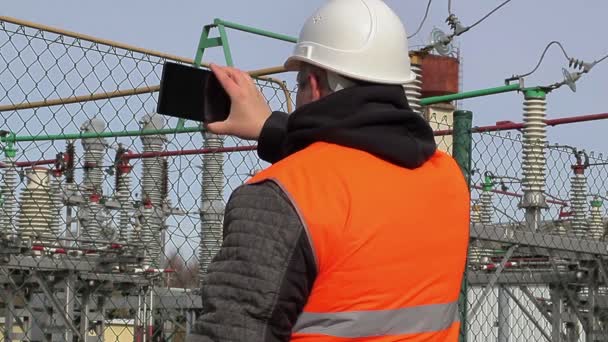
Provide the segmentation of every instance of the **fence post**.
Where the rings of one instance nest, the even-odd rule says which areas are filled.
[[[471,134],[473,112],[464,110],[454,111],[453,138],[452,155],[460,167],[468,185],[470,188],[471,168],[472,132]],[[467,268],[465,268],[465,272],[463,277],[462,288],[459,302],[461,327],[459,337],[459,341],[463,342],[467,340],[467,305],[468,307],[467,294],[468,289],[467,280]],[[469,253],[467,252],[467,258]]]

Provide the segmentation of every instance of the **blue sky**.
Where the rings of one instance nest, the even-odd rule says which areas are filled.
[[[324,1],[318,0],[299,1],[241,0],[211,1],[130,1],[108,0],[98,2],[69,0],[40,1],[26,0],[13,1],[1,0],[0,14],[15,17],[175,54],[192,57],[203,25],[217,17],[295,36],[307,16]],[[491,17],[459,39],[464,59],[464,91],[501,85],[506,77],[530,70],[536,63],[545,45],[552,40],[561,40],[570,55],[587,60],[592,60],[608,53],[608,45],[603,38],[608,31],[605,25],[605,15],[608,11],[608,2],[603,0],[584,0],[575,2],[563,0],[540,0],[530,1],[514,0]],[[557,90],[548,97],[548,114],[552,117],[608,112],[606,104],[608,60],[578,82],[576,94],[565,88]],[[291,51],[291,44],[229,31],[236,66],[246,69],[251,69],[281,64]],[[466,101],[462,106],[475,112],[475,125],[490,124],[500,120],[521,121],[522,95],[506,94]],[[550,138],[565,143],[578,145],[598,152],[606,149],[600,135],[608,129],[608,121],[550,129]],[[561,80],[561,67],[565,65],[565,59],[554,46],[547,55],[539,71],[527,80],[527,85],[546,84]],[[497,0],[453,0],[453,10],[465,25],[472,23],[502,2]],[[413,32],[421,20],[427,0],[409,1],[387,0],[388,4],[401,16],[409,31]],[[436,26],[446,30],[447,0],[434,0],[428,20],[420,33],[412,40],[411,45],[421,44],[425,42],[431,29]],[[205,56],[207,61],[223,61],[218,49]]]

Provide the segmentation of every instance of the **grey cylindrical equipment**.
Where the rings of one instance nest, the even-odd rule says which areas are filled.
[[[492,191],[493,183],[487,176],[486,178],[486,184],[484,184],[482,194],[481,192],[479,203],[476,207],[475,214],[471,216],[471,221],[475,223],[484,225],[491,224],[494,210],[492,199],[493,195]],[[470,246],[470,256],[471,262],[475,262],[480,263],[487,262],[493,253],[492,249],[483,246],[483,241],[477,240]]]
[[[540,223],[540,210],[547,207],[544,193],[545,191],[546,169],[546,157],[545,155],[547,143],[546,125],[545,121],[546,117],[546,105],[545,94],[539,91],[528,91],[524,103],[523,153],[522,167],[523,171],[523,175],[522,186],[524,194],[523,198],[519,206],[526,210],[525,217],[528,229],[535,231],[538,230]]]
[[[51,229],[53,218],[53,213],[51,201],[49,170],[44,168],[33,168],[26,171],[27,182],[20,195],[20,207],[18,217],[19,232],[24,237],[29,238],[37,242],[50,242],[56,239]]]
[[[481,204],[480,213],[480,222],[484,224],[489,224],[492,222],[493,210],[493,204],[492,200],[493,194],[491,191],[484,189],[480,196],[480,206]]]
[[[471,240],[469,250],[469,255],[468,259],[470,264],[477,264],[481,262],[484,256],[483,249],[480,245],[482,241],[476,240]],[[472,224],[480,224],[481,210],[481,206],[478,204],[471,205],[470,220]]]
[[[572,234],[579,238],[586,238],[588,234],[587,217],[587,180],[584,171],[584,167],[577,165],[573,166],[574,173],[571,179],[571,188],[570,192],[572,216],[571,221],[571,228]]]
[[[84,138],[82,142],[84,153],[83,161],[84,165],[84,175],[81,190],[85,203],[78,213],[79,220],[81,224],[80,239],[90,241],[98,241],[102,239],[102,226],[107,223],[107,217],[105,213],[105,208],[99,203],[103,192],[102,188],[104,179],[103,164],[104,157],[106,153],[107,143],[104,138]],[[102,133],[106,128],[106,123],[97,117],[86,121],[81,127],[82,133]],[[84,243],[89,246],[92,243]]]
[[[116,194],[115,197],[120,206],[119,213],[118,241],[126,243],[132,230],[131,220],[133,216],[133,207],[131,197],[131,176],[130,174],[132,169],[127,161],[119,161],[116,172],[117,181],[115,187]]]
[[[203,156],[202,185],[201,212],[201,240],[199,248],[199,257],[201,278],[206,273],[208,265],[219,250],[221,245],[223,233],[223,221],[224,207],[223,194],[224,182],[223,165],[224,157],[222,153],[210,153]],[[223,141],[221,137],[217,135],[204,131],[204,148],[219,148],[223,147]]]
[[[84,152],[83,160],[84,164],[84,176],[82,185],[83,193],[88,195],[95,194],[102,195],[103,192],[102,187],[104,178],[103,165],[104,157],[106,153],[107,143],[106,139],[102,138],[87,138],[82,140]],[[106,128],[106,123],[102,120],[98,118],[93,118],[86,121],[81,127],[81,131],[84,133],[102,133]]]
[[[62,214],[61,212],[63,208],[64,202],[64,192],[62,188],[62,171],[54,169],[56,170],[51,170],[50,192],[51,200],[52,215],[51,226],[51,231],[54,237],[57,239],[61,236],[61,224],[63,223]]]
[[[163,171],[164,157],[143,158],[142,177],[142,203],[144,203],[142,231],[140,233],[141,241],[145,249],[145,256],[144,261],[145,265],[155,267],[160,267],[164,247],[162,244],[165,225],[165,217],[163,187]],[[166,136],[162,134],[156,135],[145,135],[141,137],[144,153],[162,152],[165,148],[167,140]],[[166,119],[161,115],[154,113],[144,115],[140,122],[142,130],[150,130],[163,129],[166,124]]]
[[[599,240],[604,239],[604,233],[605,235],[604,226],[602,211],[603,201],[597,196],[590,202],[591,206],[589,217],[589,239]]]
[[[420,104],[422,88],[422,72],[421,65],[417,64],[412,64],[411,69],[412,73],[416,76],[414,80],[409,83],[404,85],[405,94],[409,104],[410,108],[417,113],[422,114],[422,108]]]
[[[18,181],[18,174],[14,162],[14,157],[8,153],[4,161],[5,165],[2,183],[0,186],[0,232],[7,234],[16,232],[16,228],[15,221],[17,209],[16,189]]]

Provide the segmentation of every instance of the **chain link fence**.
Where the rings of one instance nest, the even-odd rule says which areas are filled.
[[[2,331],[8,340],[53,341],[89,340],[122,341],[181,341],[201,306],[198,290],[200,276],[221,244],[221,224],[224,204],[230,193],[254,172],[264,167],[250,142],[209,135],[191,121],[181,126],[177,119],[155,114],[161,71],[166,59],[184,63],[189,61],[141,49],[133,49],[75,34],[56,32],[0,20],[0,128],[3,132],[0,193],[1,262],[0,266]],[[282,82],[260,77],[256,81],[273,110],[289,111],[292,105],[290,93]]]
[[[185,59],[74,34],[2,19],[0,23],[0,129],[2,133],[0,172],[0,333],[5,340],[52,341],[183,341],[201,307],[199,278],[220,246],[223,208],[231,192],[258,170],[268,166],[257,158],[254,146],[248,142],[204,133],[197,124],[154,114],[163,62],[192,63]],[[608,284],[603,258],[608,254],[604,241],[606,218],[605,204],[608,158],[571,147],[532,141],[513,130],[477,130],[472,134],[471,211],[471,241],[466,281],[466,341],[515,341],[540,340],[559,341],[602,340],[608,312],[605,294]],[[445,105],[426,109],[425,116],[433,126],[440,149],[452,153],[452,115]],[[294,89],[268,77],[255,80],[273,110],[291,111]],[[539,191],[538,175],[545,178]]]
[[[527,184],[522,172],[532,164],[541,164],[542,158],[525,158],[525,138],[515,130],[505,132],[486,132],[473,134],[471,190],[472,204],[471,208],[472,236],[469,253],[468,281],[467,339],[473,341],[606,341],[606,286],[605,259],[606,207],[604,202],[608,188],[608,160],[602,155],[585,151],[575,147],[544,143],[546,165],[542,204],[536,208],[526,203]],[[536,211],[539,219],[535,226],[531,224],[530,211]]]

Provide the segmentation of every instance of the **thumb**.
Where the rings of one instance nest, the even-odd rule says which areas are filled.
[[[209,123],[205,125],[205,128],[212,133],[222,135],[228,133],[228,124],[225,120],[220,122],[215,122]]]

